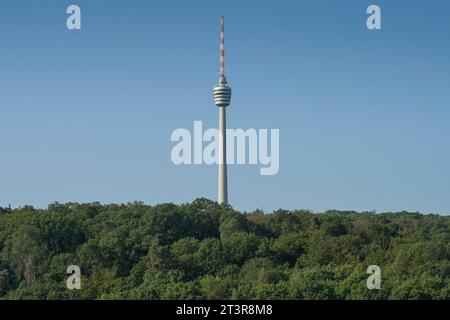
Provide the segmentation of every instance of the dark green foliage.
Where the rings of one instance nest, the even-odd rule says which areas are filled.
[[[18,209],[0,208],[0,299],[450,299],[450,217],[403,212],[382,214],[330,211],[320,214],[304,211],[279,210],[271,214],[264,214],[259,210],[244,214],[206,199],[197,199],[193,203],[180,205],[168,204],[149,206],[139,202],[117,205],[53,203],[44,211],[28,206]],[[68,290],[66,268],[71,265],[80,266],[82,274],[82,290]],[[366,271],[369,265],[380,265],[382,273],[381,290],[368,290],[366,286],[368,275]]]

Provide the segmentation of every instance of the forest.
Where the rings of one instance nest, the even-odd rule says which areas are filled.
[[[168,300],[177,299],[282,299],[286,300],[359,299],[450,299],[450,216],[404,212],[386,213],[343,211],[332,210],[317,214],[307,210],[278,210],[269,214],[258,210],[243,213],[203,198],[184,204],[161,204],[152,206],[139,202],[125,204],[75,203],[51,203],[46,210],[28,206],[17,208],[0,208],[0,299],[90,299]],[[69,290],[66,284],[68,277],[67,268],[72,265],[80,266],[81,274],[81,289]],[[377,265],[381,270],[381,289],[367,289],[367,267]]]

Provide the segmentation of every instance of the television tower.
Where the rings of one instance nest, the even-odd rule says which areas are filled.
[[[215,104],[219,110],[219,129],[220,133],[219,138],[219,162],[218,185],[218,204],[228,204],[227,175],[226,150],[226,107],[230,105],[231,95],[231,89],[228,85],[225,74],[225,58],[224,35],[224,17],[222,13],[221,18],[221,28],[220,51],[220,70],[219,83],[213,88]]]

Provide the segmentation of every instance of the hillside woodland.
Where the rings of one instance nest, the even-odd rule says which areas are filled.
[[[16,209],[0,208],[0,299],[261,299],[450,299],[450,216],[426,215],[405,212],[389,213],[328,211],[323,213],[313,213],[307,210],[241,213],[228,206],[221,206],[207,199],[198,199],[187,205],[163,204],[152,206],[138,202],[125,204],[73,203],[62,204],[54,203],[44,210],[28,206]],[[69,290],[65,284],[69,276],[66,269],[72,265],[80,266],[81,274],[81,290]],[[366,283],[368,278],[367,267],[377,265],[381,270],[381,290],[368,290]]]

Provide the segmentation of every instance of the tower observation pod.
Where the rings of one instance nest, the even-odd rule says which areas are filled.
[[[219,157],[218,190],[218,204],[228,204],[227,174],[226,151],[226,107],[230,105],[231,95],[231,89],[228,85],[225,74],[225,51],[224,44],[225,46],[224,37],[224,16],[221,14],[221,26],[220,49],[220,71],[219,82],[213,89],[215,105],[219,108],[219,151],[218,153]]]

